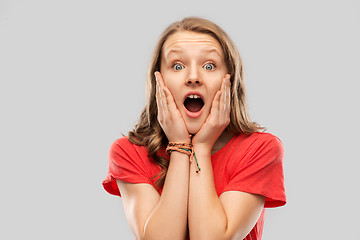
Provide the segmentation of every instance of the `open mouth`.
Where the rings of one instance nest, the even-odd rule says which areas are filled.
[[[195,94],[190,94],[192,95],[188,95],[185,100],[184,103],[185,108],[190,112],[198,112],[203,108],[204,104],[204,102],[200,96]]]

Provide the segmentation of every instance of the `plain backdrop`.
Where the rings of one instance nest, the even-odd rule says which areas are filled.
[[[249,109],[252,120],[259,122],[283,141],[285,152],[284,166],[288,204],[284,207],[267,210],[263,240],[338,239],[360,239],[359,217],[359,139],[360,25],[360,2],[355,0],[322,1],[314,0],[292,1],[180,1],[46,0],[0,0],[0,161],[0,190],[0,239],[134,239],[125,219],[121,199],[105,192],[101,184],[108,168],[107,155],[111,143],[133,128],[145,103],[144,92],[145,75],[152,50],[161,32],[171,23],[187,16],[197,16],[209,19],[221,26],[232,38],[238,47],[245,65]]]

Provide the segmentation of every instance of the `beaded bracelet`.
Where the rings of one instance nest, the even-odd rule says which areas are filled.
[[[195,159],[196,165],[195,167],[197,168],[196,173],[199,173],[200,169],[201,170],[198,164],[197,158],[192,144],[190,143],[183,143],[169,142],[169,143],[166,149],[166,152],[170,155],[172,151],[175,151],[186,154],[187,155],[190,157],[190,163],[194,162],[191,160],[194,159]]]

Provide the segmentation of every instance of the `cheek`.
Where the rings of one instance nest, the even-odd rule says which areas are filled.
[[[165,86],[173,93],[176,91],[174,90],[179,90],[179,88],[183,85],[182,83],[184,82],[182,77],[181,74],[176,74],[166,71],[163,73],[162,74]]]
[[[170,91],[174,96],[175,90],[177,87],[175,82],[173,81],[167,81],[165,78],[164,80],[164,84]]]
[[[208,88],[210,96],[211,96],[211,100],[213,100],[217,92],[221,90],[222,78],[216,78],[212,83],[210,88]]]
[[[215,93],[221,89],[222,82],[223,78],[223,76],[218,76],[212,83],[212,89],[214,93],[215,91]]]
[[[178,103],[180,100],[181,102],[180,90],[179,92],[180,88],[179,81],[176,80],[178,79],[171,78],[167,78],[163,77],[165,86],[169,89],[169,90],[173,97],[175,102]],[[169,80],[170,79],[172,80]]]
[[[216,91],[220,90],[221,88],[222,83],[222,79],[217,83],[216,87]]]

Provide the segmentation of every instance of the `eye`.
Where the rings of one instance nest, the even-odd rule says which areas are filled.
[[[175,63],[172,67],[173,68],[177,71],[179,71],[183,69],[185,67],[179,63]]]
[[[215,68],[215,64],[211,63],[208,63],[204,65],[204,68],[209,71],[216,69]]]

